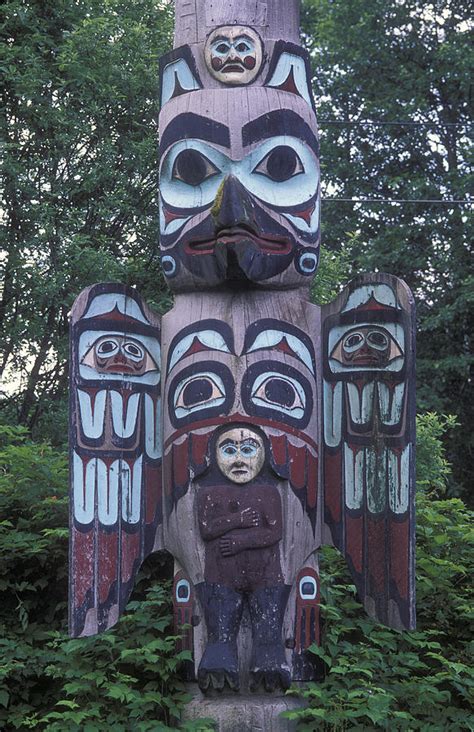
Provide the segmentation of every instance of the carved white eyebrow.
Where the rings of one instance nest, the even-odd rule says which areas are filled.
[[[307,367],[314,376],[315,374],[314,368],[310,352],[302,340],[296,336],[284,331],[275,330],[271,329],[260,332],[254,341],[248,349],[247,353],[263,349],[271,349],[278,345],[285,338],[288,344],[298,357]]]
[[[210,350],[225,352],[226,353],[231,353],[222,335],[218,332],[214,330],[199,330],[188,334],[181,340],[177,343],[170,354],[168,372],[176,365],[191,346],[195,338],[196,338],[206,347]]]

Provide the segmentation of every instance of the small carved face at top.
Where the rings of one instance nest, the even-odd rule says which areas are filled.
[[[251,83],[259,73],[263,58],[262,41],[256,32],[250,28],[241,26],[223,26],[213,31],[206,42],[205,53],[206,64],[212,76],[224,84],[237,85],[245,85]]]
[[[99,338],[85,356],[81,362],[94,368],[100,373],[115,373],[135,375],[142,375],[152,369],[156,368],[156,365],[145,347],[137,339],[113,334]]]
[[[334,348],[330,358],[337,360],[345,366],[349,366],[361,368],[385,367],[391,361],[403,354],[399,347],[388,331],[383,328],[371,326],[365,326],[354,328],[347,332]]]
[[[225,477],[237,484],[245,484],[257,477],[263,466],[265,458],[265,450],[263,441],[260,435],[253,430],[244,428],[233,428],[221,434],[217,442],[216,458],[218,466]]]

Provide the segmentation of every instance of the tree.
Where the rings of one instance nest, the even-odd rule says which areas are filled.
[[[2,7],[3,59],[4,77],[1,114],[2,132],[7,144],[4,165],[5,195],[2,258],[0,373],[14,385],[6,402],[11,418],[35,430],[41,427],[59,441],[65,437],[68,312],[74,299],[83,287],[96,281],[124,281],[137,286],[158,306],[166,295],[158,265],[157,150],[158,59],[170,43],[173,9],[161,0],[135,0],[132,4],[119,0],[11,0]]]
[[[468,174],[468,127],[471,96],[469,38],[471,4],[463,0],[440,0],[428,3],[417,0],[306,0],[303,5],[304,32],[313,60],[314,85],[322,135],[322,177],[325,198],[350,199],[466,200],[470,182]],[[474,282],[470,267],[468,206],[421,203],[368,204],[329,200],[323,204],[323,245],[333,252],[345,247],[356,271],[386,270],[404,278],[413,290],[418,304],[418,408],[457,414],[460,425],[449,441],[449,454],[454,466],[454,483],[467,485],[474,452],[474,416],[468,394],[471,383]]]

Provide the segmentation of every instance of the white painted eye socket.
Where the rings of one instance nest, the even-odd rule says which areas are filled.
[[[217,374],[208,372],[195,374],[185,379],[179,383],[176,389],[173,403],[175,412],[177,419],[182,418],[194,412],[211,407],[219,406],[225,402],[225,387],[223,381]]]
[[[312,600],[316,599],[317,595],[317,584],[315,578],[308,575],[303,577],[300,581],[299,586],[299,592],[301,599],[306,600]]]
[[[242,162],[239,179],[248,191],[264,202],[283,208],[299,206],[313,199],[318,190],[319,182],[319,167],[315,152],[304,142],[300,139],[287,136],[276,136],[265,141],[246,156]]]
[[[368,333],[367,337],[367,341],[372,348],[379,350],[384,350],[388,347],[389,341],[387,336],[382,332],[378,330],[375,330]]]
[[[174,162],[172,172],[172,179],[178,180],[190,186],[200,186],[204,181],[220,172],[211,162],[207,157],[197,150],[189,149],[185,149],[178,154]]]
[[[211,205],[214,201],[223,178],[229,173],[230,162],[228,157],[207,143],[194,139],[180,141],[172,145],[164,157],[160,171],[160,194],[164,203],[175,209],[185,209],[189,211]],[[188,171],[186,164],[189,160],[193,163],[192,172]],[[172,233],[172,222],[169,226],[167,233]],[[176,224],[177,228],[183,224],[182,220]]]
[[[365,338],[363,334],[359,332],[353,332],[346,337],[343,342],[343,347],[346,352],[352,353],[361,348],[365,342]]]
[[[295,379],[277,372],[265,372],[257,377],[254,383],[251,395],[251,399],[254,404],[279,411],[298,419],[304,417],[304,410],[306,406],[306,395],[301,385]]]
[[[125,342],[122,347],[127,356],[133,360],[138,361],[144,358],[144,351],[138,344],[131,342]]]
[[[305,171],[302,163],[295,150],[291,147],[287,145],[278,145],[266,155],[262,161],[257,165],[253,172],[264,176],[277,183],[282,183]]]
[[[120,347],[118,342],[114,339],[108,339],[106,340],[102,340],[96,347],[96,351],[97,355],[103,358],[105,357],[107,358],[116,355],[118,352]]]
[[[240,54],[244,54],[255,51],[254,46],[250,42],[245,39],[237,39],[234,45],[236,51]]]
[[[236,455],[238,454],[238,447],[235,445],[225,445],[220,448],[220,450],[222,454],[225,458],[232,458]]]
[[[229,52],[231,47],[230,43],[226,41],[221,40],[213,43],[211,47],[213,53],[222,56],[226,56]]]
[[[191,591],[190,584],[188,580],[182,579],[177,582],[175,589],[175,598],[178,603],[185,603],[189,602]]]
[[[190,210],[210,206],[214,201],[220,186],[225,177],[231,174],[237,178],[248,192],[263,201],[281,208],[299,206],[315,198],[319,184],[319,170],[316,155],[309,146],[300,139],[284,136],[277,136],[262,143],[241,160],[233,160],[212,145],[196,139],[182,140],[171,147],[164,157],[160,172],[160,193],[164,203],[174,208]],[[183,225],[181,220],[175,226]],[[171,232],[172,223],[168,226]]]

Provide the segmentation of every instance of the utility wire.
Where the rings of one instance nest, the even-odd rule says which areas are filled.
[[[470,122],[462,123],[422,122],[424,123],[405,121],[358,121],[319,119],[319,124],[324,125],[345,126],[349,127],[362,126],[390,126],[401,127],[405,126],[410,127],[436,128],[469,127],[473,124]]]
[[[343,202],[360,203],[375,204],[398,203],[412,203],[419,204],[442,205],[474,205],[474,199],[470,200],[460,199],[375,199],[353,198],[323,197],[322,202]]]

